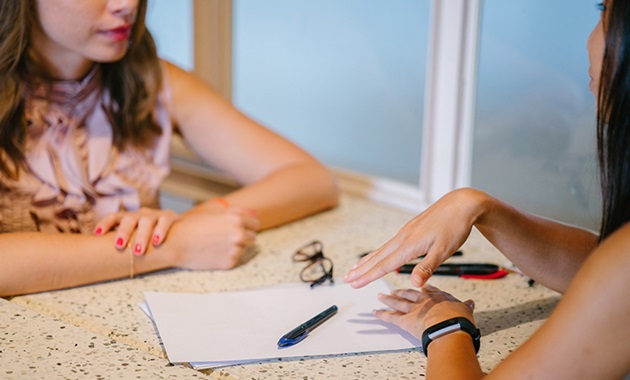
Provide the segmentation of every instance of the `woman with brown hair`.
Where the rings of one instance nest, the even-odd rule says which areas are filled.
[[[276,226],[337,205],[338,197],[334,179],[329,171],[301,149],[244,116],[194,76],[158,58],[153,40],[144,23],[147,0],[3,0],[0,4],[0,248],[0,296],[50,290],[122,277],[131,273],[141,273],[172,267],[195,269],[227,269],[236,265],[245,249],[253,244],[258,230]],[[207,201],[182,214],[159,209],[159,187],[169,171],[169,148],[173,134],[179,134],[204,161],[235,178],[243,186],[222,198]]]

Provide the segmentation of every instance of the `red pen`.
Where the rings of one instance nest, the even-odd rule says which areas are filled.
[[[458,264],[442,264],[434,271],[433,275],[439,275],[456,276],[469,279],[495,279],[503,277],[508,274],[508,270],[502,268],[495,264],[479,263],[462,263]],[[406,264],[398,268],[397,272],[400,273],[407,274],[411,273],[416,264]]]

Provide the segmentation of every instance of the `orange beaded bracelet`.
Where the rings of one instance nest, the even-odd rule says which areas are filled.
[[[210,198],[210,202],[218,203],[220,205],[226,208],[229,207],[230,207],[230,203],[226,200],[224,198],[216,197],[211,199]]]

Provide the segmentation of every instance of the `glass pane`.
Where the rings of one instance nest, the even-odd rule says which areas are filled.
[[[165,1],[149,0],[147,10],[146,24],[154,39],[158,49],[159,56],[173,63],[186,70],[192,70],[194,67],[194,48],[192,16],[192,10],[193,4],[192,0]]]
[[[233,101],[236,106],[255,119],[296,142],[328,165],[417,185],[419,181],[429,10],[430,0],[401,0],[393,1],[371,0],[234,0],[233,69]]]
[[[600,201],[595,153],[595,100],[588,88],[588,59],[586,49],[586,41],[599,16],[593,1],[559,0],[485,0],[483,4],[480,40],[480,59],[473,152],[472,185],[528,211],[588,228],[598,228]]]

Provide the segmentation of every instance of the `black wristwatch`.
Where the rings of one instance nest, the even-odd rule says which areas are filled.
[[[427,351],[429,344],[434,340],[442,336],[458,331],[463,331],[467,333],[472,337],[475,353],[477,353],[480,347],[480,336],[481,338],[480,330],[475,327],[475,325],[466,318],[462,317],[458,317],[449,319],[434,325],[425,330],[422,335],[422,346],[425,356],[428,356]]]

